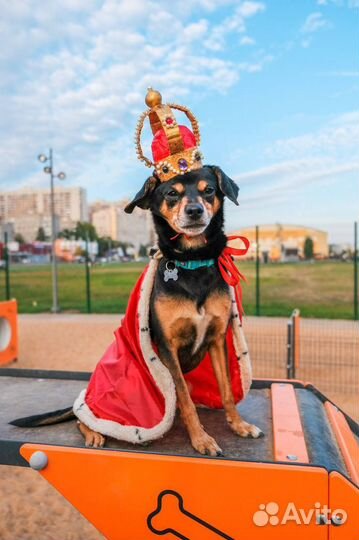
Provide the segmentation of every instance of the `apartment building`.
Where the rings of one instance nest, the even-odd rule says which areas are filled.
[[[155,232],[150,212],[142,210],[136,207],[131,215],[126,214],[124,209],[128,201],[124,200],[111,203],[103,201],[97,201],[90,206],[90,219],[96,230],[99,236],[107,236],[115,240],[132,244],[137,251],[141,245],[151,245],[155,243]]]
[[[26,241],[30,242],[35,240],[39,227],[43,227],[46,234],[50,236],[51,232],[51,198],[49,189],[22,189],[14,191],[6,191],[0,192],[0,220],[8,223],[12,223],[16,233],[20,233]],[[55,187],[55,204],[56,226],[57,231],[66,228],[73,228],[78,221],[88,221],[88,215],[86,189],[79,187]]]

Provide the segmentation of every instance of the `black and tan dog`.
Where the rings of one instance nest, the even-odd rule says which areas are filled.
[[[226,245],[227,238],[224,233],[223,201],[225,195],[237,205],[238,186],[218,168],[214,166],[204,166],[203,168],[174,178],[170,181],[161,183],[153,176],[148,179],[141,190],[127,207],[126,212],[131,213],[135,206],[151,210],[158,238],[159,248],[163,256],[159,264],[151,297],[150,310],[150,326],[153,340],[158,347],[160,359],[169,370],[175,383],[179,408],[194,448],[202,454],[216,455],[222,452],[215,440],[206,433],[200,422],[183,375],[197,367],[206,353],[210,353],[228,423],[235,433],[243,437],[259,437],[262,433],[259,428],[246,422],[241,418],[235,405],[230,382],[225,338],[230,319],[231,299],[228,286],[216,265],[200,267],[194,271],[182,271],[176,280],[163,278],[172,261],[205,260],[217,260]]]
[[[176,272],[174,262],[218,260],[228,241],[224,233],[223,201],[225,196],[237,205],[238,186],[216,166],[205,166],[200,169],[177,176],[166,182],[162,182],[155,176],[150,177],[125,211],[130,214],[136,206],[151,211],[158,237],[159,249],[162,255],[158,265],[150,301],[150,319],[151,339],[157,346],[160,359],[171,373],[176,389],[178,405],[193,446],[200,454],[221,455],[221,449],[215,440],[206,432],[201,424],[183,375],[197,367],[208,351],[209,352],[218,384],[227,421],[234,432],[241,437],[259,437],[263,434],[259,428],[244,421],[238,413],[232,393],[226,347],[226,334],[230,320],[232,298],[229,289],[219,270],[218,265],[200,266],[196,270]],[[72,408],[52,414],[14,421],[15,425],[43,425],[73,418]],[[86,446],[103,447],[105,440],[103,436],[78,421],[79,428],[85,438]]]

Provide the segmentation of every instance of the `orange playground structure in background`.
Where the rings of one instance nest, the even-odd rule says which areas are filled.
[[[0,366],[13,362],[18,358],[18,337],[17,304],[16,300],[10,300],[8,301],[0,302]]]

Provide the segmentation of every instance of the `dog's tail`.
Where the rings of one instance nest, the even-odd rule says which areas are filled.
[[[72,407],[67,408],[58,410],[42,414],[19,418],[11,421],[9,424],[19,427],[35,427],[46,426],[68,421],[72,420],[76,418]]]

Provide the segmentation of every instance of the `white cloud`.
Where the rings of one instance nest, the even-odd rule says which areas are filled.
[[[132,134],[138,113],[144,109],[144,94],[148,85],[160,88],[166,100],[180,100],[182,96],[197,92],[225,92],[239,80],[241,70],[252,72],[263,68],[266,58],[241,66],[213,50],[209,50],[203,45],[209,35],[219,33],[222,46],[228,38],[225,22],[230,22],[229,33],[240,32],[245,28],[245,21],[264,10],[264,3],[232,0],[173,0],[170,5],[166,0],[71,0],[46,3],[39,10],[35,0],[2,3],[0,30],[5,46],[0,49],[0,84],[4,90],[0,103],[2,114],[0,134],[0,162],[1,186],[16,185],[31,178],[36,167],[36,155],[50,145],[56,149],[56,154],[67,169],[68,176],[77,179],[84,173],[90,177],[93,170],[93,155],[105,155],[111,141],[116,140],[120,145],[116,150],[119,155],[133,163],[133,155],[124,150],[124,139],[129,138],[132,145]],[[204,15],[218,10],[217,24],[213,25]],[[225,19],[221,14],[221,7],[227,7]]]
[[[267,147],[264,157],[269,164],[237,175],[233,177],[241,188],[240,203],[240,214],[234,209],[228,206],[228,223],[233,227],[238,226],[240,218],[259,220],[260,216],[270,220],[271,208],[275,208],[277,213],[281,208],[281,215],[288,215],[288,220],[293,213],[293,219],[308,220],[319,211],[328,220],[329,215],[334,218],[340,214],[339,208],[334,209],[336,213],[329,213],[325,204],[321,204],[321,198],[310,198],[310,194],[317,186],[323,190],[323,197],[330,187],[340,193],[345,186],[355,185],[355,179],[359,177],[359,160],[357,150],[359,146],[359,110],[336,116],[325,125],[310,133],[300,136],[279,140]],[[347,216],[348,221],[355,216],[359,187],[359,182],[345,208],[341,209],[342,216]],[[336,206],[335,198],[331,205]]]
[[[348,155],[352,155],[359,147],[359,111],[354,111],[349,113],[343,114],[335,118],[325,126],[315,132],[291,138],[277,140],[266,149],[266,155],[271,158],[280,157],[294,157],[324,155],[341,156],[344,160]]]
[[[205,46],[209,49],[215,51],[223,50],[227,37],[232,33],[244,33],[246,30],[246,20],[260,13],[265,11],[266,7],[264,3],[260,2],[248,2],[246,1],[239,4],[233,14],[211,30],[211,34],[205,42]]]
[[[250,46],[255,44],[256,43],[254,39],[248,36],[243,36],[240,41],[240,45],[245,46]]]
[[[245,72],[250,73],[254,73],[262,71],[262,70],[266,64],[272,62],[275,58],[271,55],[264,55],[264,56],[260,58],[256,61],[239,63],[238,66],[239,70]]]
[[[310,38],[306,38],[301,41],[301,45],[303,48],[307,48],[311,45],[312,41],[312,39]]]
[[[330,27],[330,23],[323,16],[321,12],[310,13],[306,19],[301,29],[301,33],[308,34],[315,33],[321,29]]]
[[[318,159],[308,158],[309,159],[295,160],[282,162],[247,173],[236,176],[239,185],[248,183],[252,186],[254,181],[261,185],[261,195],[263,200],[267,197],[275,197],[279,194],[286,196],[291,193],[305,189],[308,184],[312,185],[323,181],[327,184],[328,180],[333,179],[335,180],[344,175],[359,172],[359,159],[346,163],[340,164],[331,159],[327,158]],[[248,197],[246,200],[257,200],[258,194],[257,193]]]

